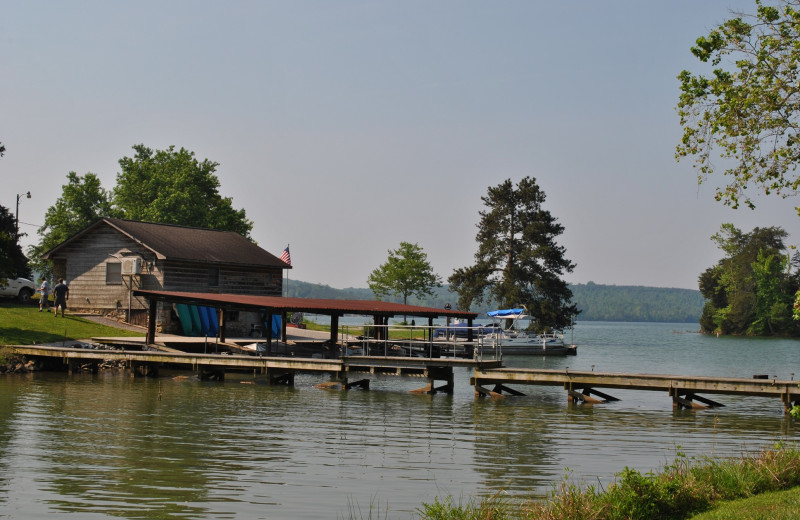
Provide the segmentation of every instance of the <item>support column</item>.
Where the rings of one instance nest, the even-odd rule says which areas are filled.
[[[158,306],[158,302],[153,298],[149,298],[148,323],[146,335],[146,344],[150,345],[151,344],[155,343],[156,319],[157,312]]]
[[[227,321],[227,314],[225,308],[219,308],[219,321],[218,325],[219,335],[219,341],[223,343],[226,341],[226,334],[225,330]]]
[[[266,311],[260,315],[265,328],[266,344],[266,355],[269,356],[272,354],[272,319],[273,315],[271,311]]]
[[[331,348],[334,349],[337,343],[338,330],[339,324],[339,315],[333,314],[331,317],[330,336],[330,340]]]
[[[412,390],[411,393],[425,393],[434,394],[438,392],[453,394],[454,388],[454,373],[452,367],[432,367],[426,370],[426,375],[429,382],[426,386],[418,389]],[[445,381],[445,384],[437,387],[436,384],[436,380]]]
[[[157,366],[151,363],[143,362],[134,362],[136,361],[130,363],[130,371],[132,377],[157,377],[158,373],[158,369]]]

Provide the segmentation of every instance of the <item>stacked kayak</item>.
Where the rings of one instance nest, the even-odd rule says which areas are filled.
[[[218,317],[215,309],[212,307],[201,306],[178,303],[175,307],[185,336],[215,336],[218,332]]]

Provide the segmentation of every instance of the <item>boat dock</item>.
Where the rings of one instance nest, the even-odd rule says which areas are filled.
[[[199,372],[201,379],[224,379],[226,370],[252,374],[254,379],[271,384],[294,384],[294,375],[300,372],[331,374],[331,381],[321,386],[345,388],[369,388],[370,377],[384,375],[426,378],[427,385],[415,391],[421,393],[454,392],[454,368],[462,367],[474,370],[470,382],[477,396],[525,395],[511,386],[542,385],[565,388],[569,402],[593,404],[620,400],[598,389],[646,390],[667,393],[675,408],[712,408],[724,405],[700,394],[771,397],[780,399],[786,412],[800,402],[799,381],[759,378],[739,378],[508,368],[503,366],[501,350],[489,349],[497,358],[487,360],[482,348],[472,348],[471,356],[457,357],[467,345],[480,346],[483,339],[473,326],[474,313],[402,305],[383,302],[318,300],[308,299],[158,291],[134,291],[135,295],[150,299],[146,338],[121,340],[116,349],[57,346],[12,346],[17,354],[45,359],[71,371],[88,369],[96,371],[101,363],[110,361],[129,369],[133,375],[155,376],[161,367],[173,365]],[[156,312],[158,305],[176,302],[197,305],[209,305],[219,310],[219,335],[214,338],[180,338],[167,335],[156,338]],[[274,342],[270,328],[266,328],[263,351],[253,345],[225,339],[226,312],[237,310],[259,311],[265,323],[272,323],[272,316],[282,316],[283,329]],[[325,313],[331,317],[331,331],[315,338],[291,338],[286,329],[287,312]],[[449,318],[466,318],[466,336],[462,342],[452,333],[452,341],[435,342],[433,319],[443,315],[449,319],[444,332],[450,332]],[[373,335],[360,328],[365,337],[341,331],[337,319],[348,312],[373,316]],[[389,317],[405,314],[427,318],[427,326],[402,328],[402,338],[392,337]],[[419,327],[425,331],[419,340],[414,332]],[[191,345],[194,352],[185,351]]]
[[[332,381],[326,386],[340,386],[343,390],[355,387],[369,388],[369,378],[363,374],[416,377],[427,379],[427,385],[415,391],[421,393],[453,392],[454,382],[454,368],[461,367],[480,369],[496,368],[502,366],[501,362],[496,360],[483,361],[448,358],[353,356],[330,359],[321,358],[271,357],[254,355],[190,353],[173,350],[113,350],[32,345],[13,347],[15,353],[25,356],[59,360],[71,372],[82,370],[97,371],[100,364],[106,362],[121,364],[135,376],[156,376],[160,367],[171,365],[197,372],[202,380],[223,380],[227,371],[251,373],[254,378],[270,384],[293,384],[295,373],[326,373],[331,375]]]
[[[474,370],[470,381],[476,395],[501,398],[507,395],[523,396],[520,386],[548,386],[563,387],[570,403],[600,404],[620,400],[605,392],[614,389],[662,392],[671,398],[674,408],[697,409],[721,407],[725,405],[706,396],[711,395],[751,396],[777,398],[787,411],[800,402],[800,388],[796,380],[767,379],[762,377],[741,378],[537,369],[506,368],[500,359],[485,360],[441,357],[433,358],[410,356],[346,356],[327,359],[321,358],[221,353],[191,353],[174,350],[113,350],[32,345],[13,347],[17,354],[59,362],[70,371],[87,370],[97,371],[101,363],[111,361],[123,366],[135,376],[157,376],[160,367],[173,366],[197,372],[201,379],[224,380],[226,371],[252,374],[254,380],[270,384],[293,385],[296,373],[328,373],[332,379],[318,386],[346,389],[357,388],[369,389],[370,379],[376,376],[400,376],[427,379],[427,385],[412,392],[433,394],[440,392],[452,394],[454,389],[454,368],[465,368]]]
[[[501,397],[505,394],[514,395],[525,395],[508,385],[530,385],[559,386],[565,389],[569,401],[593,404],[620,400],[597,389],[641,390],[663,392],[671,398],[674,407],[691,409],[720,407],[725,405],[698,394],[717,394],[779,398],[788,412],[794,404],[800,404],[800,388],[795,380],[766,379],[762,377],[740,378],[650,374],[616,373],[585,371],[507,368],[496,368],[484,369],[476,367],[474,374],[470,381],[475,388],[476,395],[483,396]]]

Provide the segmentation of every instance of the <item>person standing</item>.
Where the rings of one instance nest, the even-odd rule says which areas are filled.
[[[63,278],[60,278],[56,286],[53,291],[55,300],[54,305],[54,317],[58,316],[58,309],[61,308],[61,315],[63,319],[64,314],[66,307],[66,302],[69,296],[69,288],[64,282]]]
[[[50,286],[45,277],[42,277],[39,291],[41,296],[40,297],[40,305],[39,312],[43,312],[42,311],[44,307],[50,313],[49,298],[50,290]]]

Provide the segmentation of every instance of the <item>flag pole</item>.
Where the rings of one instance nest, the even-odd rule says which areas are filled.
[[[281,260],[290,266],[291,266],[290,245],[291,244],[287,244],[287,246],[281,255]],[[290,296],[289,295],[289,269],[286,269],[286,297]]]

